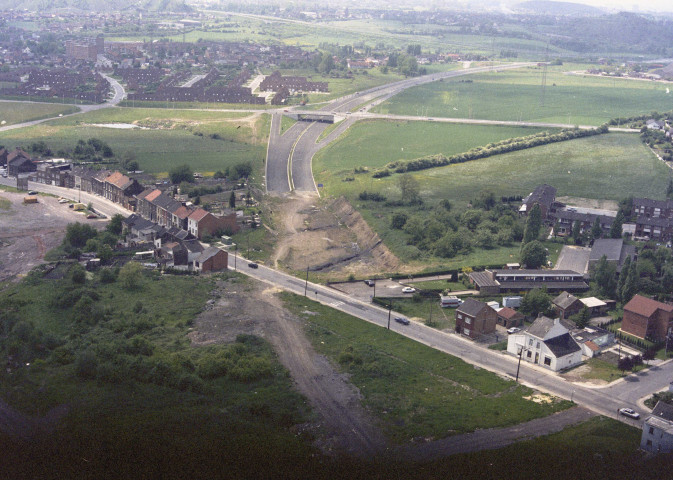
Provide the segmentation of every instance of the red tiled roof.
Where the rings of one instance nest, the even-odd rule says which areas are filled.
[[[673,312],[673,305],[667,304],[639,295],[635,295],[624,307],[625,311],[629,311],[633,313],[647,317],[650,317],[659,309],[669,313]]]
[[[191,213],[188,218],[191,220],[197,221],[197,222],[204,218],[209,212],[201,208],[199,208]]]
[[[127,186],[131,179],[120,172],[116,171],[104,180],[107,182],[121,189],[123,189]]]
[[[192,210],[191,210],[185,206],[182,205],[174,211],[173,214],[177,216],[178,218],[183,219],[187,218],[192,212]]]
[[[150,202],[156,199],[162,193],[161,190],[157,189],[156,189],[145,196],[145,200],[149,201]]]
[[[517,315],[519,313],[518,312],[509,307],[504,307],[498,311],[498,315],[506,319],[510,319]]]
[[[584,344],[591,350],[595,352],[598,351],[600,351],[600,347],[595,343],[592,341],[588,341]]]

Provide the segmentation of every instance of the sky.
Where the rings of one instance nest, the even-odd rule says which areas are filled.
[[[572,2],[575,3],[581,3],[597,7],[607,8],[611,10],[642,11],[657,12],[673,12],[673,3],[669,0],[650,0],[647,2],[636,2],[632,0],[587,0],[580,2]]]

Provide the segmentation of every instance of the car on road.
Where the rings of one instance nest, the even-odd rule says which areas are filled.
[[[629,408],[620,408],[619,411],[620,414],[634,419],[639,419],[640,417],[639,413],[638,413],[633,410]]]
[[[258,264],[254,262],[250,262],[249,264],[248,262],[248,267],[251,268],[256,269],[258,268]]]
[[[407,318],[401,317],[396,317],[394,318],[395,322],[405,325],[409,325],[410,323],[410,322]]]
[[[512,327],[506,330],[508,334],[513,334],[519,332],[521,329],[517,327]]]
[[[376,284],[375,283],[373,280],[367,279],[369,280],[364,280],[364,283],[368,286],[372,287]]]
[[[88,219],[96,219],[99,217],[95,214],[89,214],[85,217]]]
[[[36,195],[39,193],[36,191],[32,190],[28,192],[28,195]]]
[[[416,291],[416,289],[412,287],[407,287],[409,286],[402,288],[402,293],[415,293]]]

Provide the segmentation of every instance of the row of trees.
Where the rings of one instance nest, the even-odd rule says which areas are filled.
[[[475,147],[466,152],[448,157],[442,154],[430,155],[410,160],[399,160],[388,163],[384,169],[389,172],[402,173],[427,169],[484,158],[505,153],[526,149],[548,144],[601,134],[608,132],[607,124],[594,129],[567,129],[557,133],[543,132],[529,136],[512,138],[489,144],[483,147]],[[378,171],[373,174],[376,177]]]

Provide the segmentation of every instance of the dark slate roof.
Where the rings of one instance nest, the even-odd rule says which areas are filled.
[[[552,300],[553,304],[564,310],[571,306],[574,303],[580,299],[565,291]]]
[[[202,252],[204,249],[203,245],[196,239],[192,239],[188,240],[184,240],[182,243],[190,252]]]
[[[634,207],[640,207],[640,206],[656,208],[664,209],[669,208],[673,208],[673,201],[669,200],[657,200],[646,198],[634,198],[633,203]]]
[[[599,239],[595,241],[590,254],[590,261],[597,261],[601,259],[604,254],[608,261],[612,261],[616,262],[620,260],[622,255],[623,239]]]
[[[564,334],[547,340],[543,342],[552,352],[557,358],[576,352],[581,350],[581,347],[574,341],[569,333]]]
[[[545,205],[548,207],[551,205],[555,198],[556,192],[556,188],[553,187],[547,184],[537,186],[534,191],[530,195],[524,199],[523,203],[527,205],[532,205],[538,203]]]
[[[471,279],[478,287],[497,286],[500,284],[497,281],[493,280],[490,272],[483,271],[485,272],[473,272],[469,275]]]
[[[673,223],[673,219],[671,219],[660,217],[648,217],[644,216],[638,216],[636,220],[636,224],[638,224],[659,227],[665,227],[663,228],[670,227]]]
[[[583,281],[547,281],[543,282],[531,281],[509,281],[500,283],[500,290],[513,291],[526,290],[538,288],[545,288],[550,291],[568,290],[577,291],[581,291],[589,289],[589,285]]]
[[[525,329],[530,334],[541,339],[551,330],[555,323],[554,319],[544,316],[539,316],[532,324]]]
[[[665,419],[669,421],[673,421],[673,405],[670,405],[659,400],[652,412],[652,416]]]
[[[456,311],[467,315],[472,317],[476,317],[484,308],[490,308],[486,303],[476,300],[472,298],[467,298],[464,302]]]
[[[594,223],[597,217],[601,225],[611,225],[614,221],[615,217],[611,216],[588,213],[574,212],[566,210],[557,210],[556,212],[551,214],[551,216],[564,223],[573,223],[577,221],[589,223]]]
[[[153,200],[150,202],[156,206],[160,208],[167,209],[173,202],[177,203],[174,199],[162,193]]]

